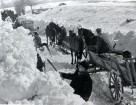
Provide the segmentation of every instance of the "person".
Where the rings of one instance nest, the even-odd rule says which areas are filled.
[[[122,54],[123,56],[123,58],[132,58],[132,55],[130,51],[127,50],[122,52],[124,53]]]
[[[37,32],[34,32],[34,36],[33,34],[34,38],[33,40],[35,45],[34,45],[37,51],[37,47],[38,48],[45,46],[47,47],[47,43],[42,43],[41,39]]]
[[[41,43],[41,39],[36,31],[35,33],[34,31],[34,36],[33,34],[34,38],[33,40],[36,48],[37,51],[37,48],[41,47],[42,41]]]
[[[45,71],[42,69],[45,67],[45,63],[42,61],[41,57],[37,52],[37,67],[36,68],[41,72]]]
[[[103,34],[102,35],[101,28],[97,28],[96,30],[97,34],[96,48],[96,53],[100,54],[105,53],[111,52],[114,51],[114,50],[108,38]]]
[[[97,34],[98,35],[94,37],[96,37],[96,45],[95,50],[96,48],[96,53],[100,54],[105,53],[114,53],[118,55],[122,55],[123,52],[119,50],[115,50],[114,48],[116,45],[115,43],[113,47],[110,41],[109,42],[108,35],[107,37],[105,33],[104,35],[101,31],[101,28],[97,28],[96,30]]]
[[[39,34],[39,29],[41,28],[37,27],[35,28],[28,33],[28,35],[30,35],[34,36],[35,34]]]
[[[41,41],[41,38],[39,37],[37,32],[35,32],[34,35],[34,44],[36,45],[34,45],[36,49],[36,52],[38,48],[41,52],[42,51],[44,50],[42,47],[43,45]],[[42,72],[43,72],[43,68],[45,67],[44,63],[41,58],[41,57],[37,52],[37,69]],[[47,46],[46,43],[45,45]]]
[[[47,44],[48,43],[42,43],[41,39],[37,32],[33,32],[34,40],[33,38],[35,49],[36,47],[36,52],[37,50],[38,49],[43,52],[44,50],[43,46],[47,46],[46,47],[50,53],[50,51],[49,48]],[[42,72],[43,72],[43,68],[45,68],[45,63],[43,62],[41,57],[40,54],[37,53],[37,69]],[[38,29],[39,29],[39,28],[38,27]]]
[[[89,64],[85,61],[83,61],[78,64],[80,65],[78,65],[76,70],[75,73],[71,74],[71,73],[66,74],[68,73],[62,73],[62,72],[60,73],[62,77],[68,79],[72,80],[70,84],[71,87],[75,90],[74,93],[74,94],[78,94],[79,95],[86,101],[88,101],[92,91],[92,80],[88,72],[87,71],[88,67],[89,69]]]
[[[39,27],[35,28],[37,29],[38,32],[40,28]]]

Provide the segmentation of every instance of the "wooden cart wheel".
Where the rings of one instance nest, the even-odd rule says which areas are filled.
[[[112,98],[114,103],[118,103],[122,100],[123,92],[123,87],[121,79],[119,75],[119,72],[114,70],[113,69],[110,73],[109,82],[109,87]]]

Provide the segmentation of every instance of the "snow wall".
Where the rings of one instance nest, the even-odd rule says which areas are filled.
[[[28,35],[29,31],[25,29],[22,27],[20,27],[14,30],[12,27],[11,23],[7,22],[4,22],[0,20],[0,49],[0,99],[0,104],[16,104],[23,105],[21,104],[34,105],[85,105],[93,105],[93,103],[88,101],[89,102],[85,102],[80,96],[73,94],[74,90],[70,87],[68,83],[62,80],[59,73],[54,71],[50,71],[46,72],[46,74],[42,72],[42,73],[37,70],[36,67],[36,54],[37,54],[35,50],[33,41],[33,37]]]

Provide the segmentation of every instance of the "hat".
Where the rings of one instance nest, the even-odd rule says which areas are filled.
[[[101,33],[101,28],[97,28],[96,31],[97,33]]]
[[[87,61],[83,61],[78,64],[80,65],[86,69],[90,68],[89,67],[89,63]]]
[[[36,32],[35,30],[34,35],[38,35],[37,30]]]

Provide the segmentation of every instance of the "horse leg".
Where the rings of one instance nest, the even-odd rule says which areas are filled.
[[[73,51],[71,49],[71,55],[72,61],[71,59],[71,64],[73,64]]]
[[[77,53],[77,63],[81,61],[83,52],[83,49],[80,49]]]
[[[50,42],[51,47],[53,44],[53,37],[51,35]]]
[[[49,45],[48,42],[48,35],[47,38],[47,45]]]
[[[55,35],[55,44],[57,44],[57,35]]]
[[[54,48],[56,43],[55,40],[56,37],[54,35],[53,40],[53,46]]]
[[[75,59],[74,63],[76,64],[78,60],[78,54],[79,53],[75,52]]]

